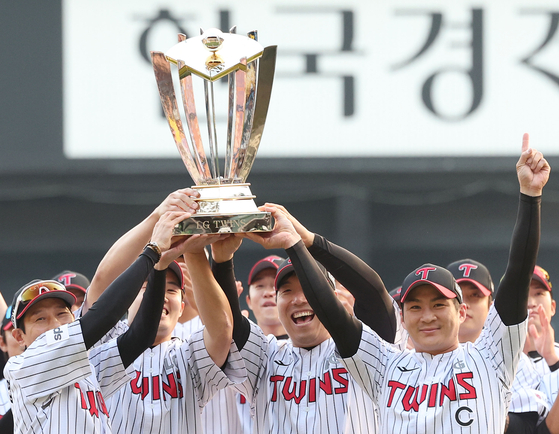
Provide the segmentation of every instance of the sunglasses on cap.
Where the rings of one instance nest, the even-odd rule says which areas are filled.
[[[16,320],[22,316],[34,299],[43,294],[56,291],[64,291],[64,293],[68,293],[64,285],[56,281],[50,280],[40,281],[28,284],[27,286],[23,288],[17,298],[11,314],[11,320],[14,327],[17,329]],[[23,304],[28,304],[18,313],[18,311]]]

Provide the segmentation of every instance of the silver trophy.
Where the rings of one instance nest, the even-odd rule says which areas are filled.
[[[175,227],[175,234],[182,235],[213,233],[263,232],[272,230],[271,214],[258,210],[246,179],[252,167],[261,139],[269,104],[274,74],[277,46],[263,47],[257,40],[257,31],[250,32],[247,36],[237,35],[234,27],[228,34],[216,29],[208,29],[199,36],[186,39],[185,35],[179,33],[179,42],[165,53],[151,52],[153,66],[163,108],[179,152],[193,181],[196,185],[192,187],[200,192],[198,212]],[[226,76],[228,81],[228,109],[224,172],[220,174],[215,107],[214,83]],[[193,75],[203,79],[207,136],[207,143],[211,158],[207,158],[194,98]],[[170,64],[176,64],[188,134],[185,133],[175,94]]]

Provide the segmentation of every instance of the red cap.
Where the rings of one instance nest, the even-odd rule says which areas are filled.
[[[532,279],[533,279],[543,284],[546,289],[551,292],[552,290],[552,285],[550,279],[550,277],[547,271],[541,267],[536,265],[534,269],[534,271]]]
[[[258,261],[252,268],[249,273],[248,280],[248,284],[251,285],[254,279],[258,273],[266,269],[271,269],[277,271],[280,265],[284,260],[284,259],[280,257],[275,255],[271,255],[264,258]]]

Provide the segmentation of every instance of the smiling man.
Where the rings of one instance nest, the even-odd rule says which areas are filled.
[[[172,230],[178,219],[185,219],[185,213],[163,215],[154,227],[151,238],[157,249],[147,246],[136,260],[109,287],[85,315],[76,320],[71,309],[77,298],[57,281],[34,280],[21,288],[12,306],[13,336],[21,347],[25,348],[22,354],[11,357],[4,369],[13,405],[14,433],[40,432],[45,433],[112,433],[105,400],[129,380],[127,367],[153,342],[165,295],[164,278],[167,267],[175,252],[171,245]],[[131,328],[117,339],[99,346],[93,347],[120,318],[134,299],[148,275],[149,280],[136,322]]]
[[[276,301],[275,280],[277,270],[284,259],[278,256],[271,255],[257,261],[251,269],[248,278],[248,294],[246,297],[247,306],[252,310],[258,325],[266,335],[272,334],[279,339],[283,338],[287,338],[286,332],[279,318]]]
[[[286,259],[278,268],[275,279],[276,303],[280,320],[290,340],[279,340],[271,334],[266,337],[258,326],[242,316],[235,289],[232,258],[241,241],[237,236],[212,244],[216,278],[226,293],[232,308],[235,326],[233,336],[247,367],[248,380],[236,387],[251,405],[254,414],[253,433],[266,433],[320,432],[325,433],[375,433],[377,428],[376,410],[373,403],[348,375],[347,371],[336,355],[336,347],[328,332],[306,299],[292,263]],[[396,321],[393,302],[378,274],[356,256],[316,234],[311,233],[298,224],[300,230],[313,255],[324,267],[320,267],[321,279],[327,279],[326,269],[355,296],[355,310],[370,311],[369,306],[374,305],[378,308],[374,317],[367,319],[383,337],[393,342],[396,331]],[[269,242],[273,234],[250,233],[244,235],[268,248],[273,248]],[[333,281],[328,280],[331,292],[336,297]],[[341,303],[342,309],[349,315]]]
[[[517,222],[512,239],[507,269],[482,332],[475,344],[460,345],[458,337],[459,326],[466,319],[466,308],[462,303],[462,293],[452,274],[445,268],[426,263],[408,275],[402,285],[401,297],[403,321],[416,350],[402,351],[389,344],[368,327],[346,313],[285,214],[273,207],[268,209],[274,216],[276,225],[267,243],[274,248],[283,247],[289,255],[302,287],[308,307],[303,304],[291,313],[291,318],[296,326],[294,312],[308,318],[302,325],[310,328],[313,312],[332,336],[338,353],[351,376],[378,406],[380,413],[380,432],[459,432],[463,433],[486,432],[503,433],[514,374],[526,336],[528,289],[539,246],[540,196],[549,176],[549,166],[541,153],[529,148],[528,136],[524,135],[517,171],[521,192]],[[378,308],[373,304],[369,307],[376,312]]]
[[[459,329],[459,340],[461,343],[470,342],[475,342],[480,334],[488,314],[491,305],[493,301],[493,293],[494,287],[491,276],[488,269],[484,265],[477,261],[470,259],[464,259],[451,263],[446,267],[452,274],[461,289],[466,312],[465,319]]]

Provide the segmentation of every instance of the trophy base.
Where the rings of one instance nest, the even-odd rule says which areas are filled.
[[[214,234],[240,233],[253,232],[268,232],[272,230],[272,218],[270,212],[252,212],[254,213],[232,214],[195,214],[189,218],[177,224],[174,230],[174,235]]]

